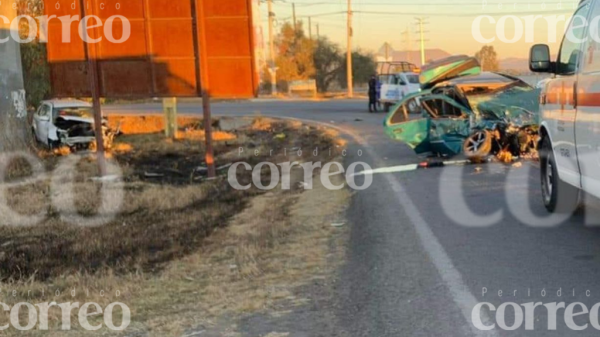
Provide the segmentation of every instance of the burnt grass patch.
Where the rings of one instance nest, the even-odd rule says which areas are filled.
[[[126,151],[112,153],[113,159],[122,168],[124,197],[121,209],[108,223],[97,227],[88,227],[66,222],[50,200],[52,196],[48,181],[39,181],[27,186],[10,188],[7,199],[19,215],[45,214],[44,220],[33,226],[17,226],[8,219],[0,220],[0,281],[46,280],[77,274],[95,274],[101,272],[120,274],[159,272],[169,262],[197,251],[202,247],[203,241],[216,229],[227,225],[229,220],[247,207],[252,197],[265,192],[253,187],[247,190],[235,190],[227,181],[227,169],[220,170],[218,179],[207,181],[198,167],[203,167],[204,141],[201,137],[185,136],[173,141],[165,140],[161,133],[137,134],[119,136],[115,149],[125,144]],[[260,162],[271,162],[275,164],[291,161],[285,150],[301,148],[310,153],[317,147],[322,154],[320,158],[310,157],[312,161],[329,160],[323,156],[334,146],[334,137],[316,128],[289,122],[267,121],[260,119],[251,126],[235,131],[235,139],[215,142],[215,157],[218,166],[244,161],[253,166]],[[74,184],[75,202],[80,216],[95,215],[98,208],[99,184],[88,179],[96,174],[94,155],[87,155],[77,167],[77,177]],[[252,181],[251,172],[238,169],[238,179],[242,185]],[[46,165],[53,166],[59,159],[49,156],[43,159]],[[262,171],[262,179],[267,186],[270,174],[268,168]],[[244,154],[239,154],[239,147],[245,148]],[[256,156],[253,150],[260,150],[260,155]]]

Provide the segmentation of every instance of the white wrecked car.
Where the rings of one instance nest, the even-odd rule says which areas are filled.
[[[95,144],[94,119],[92,105],[86,102],[77,100],[50,100],[48,101],[43,101],[33,117],[32,127],[34,136],[37,141],[51,148],[66,146],[74,150],[86,150]],[[114,138],[116,133],[109,129],[106,120],[103,120],[104,142],[107,149],[111,147]]]

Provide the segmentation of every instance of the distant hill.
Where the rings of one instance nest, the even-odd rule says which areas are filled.
[[[421,54],[420,50],[402,51],[395,50],[391,45],[384,44],[378,51],[376,55],[378,61],[386,61],[386,53],[389,61],[405,61],[410,62],[422,68],[421,59]],[[500,71],[503,71],[513,73],[529,73],[529,62],[527,58],[521,58],[513,57],[499,60]],[[441,49],[426,49],[426,63],[448,57],[453,55]],[[556,59],[555,54],[551,58]]]
[[[499,61],[500,69],[502,71],[512,70],[518,72],[529,72],[529,63],[528,59],[520,58],[506,58],[508,59],[503,59]]]
[[[388,47],[387,51],[388,57],[393,58],[389,61],[405,61],[410,62],[420,67],[422,66],[421,61],[421,54],[420,50],[408,51],[397,51],[390,47]],[[447,57],[451,56],[451,54],[443,50],[439,49],[426,49],[425,54],[426,58],[426,62],[438,60]],[[382,47],[376,55],[378,61],[385,61],[385,47]]]
[[[499,61],[500,71],[509,71],[519,73],[530,73],[529,66],[529,59],[525,58],[507,58]],[[556,60],[557,55],[551,55],[551,60]]]

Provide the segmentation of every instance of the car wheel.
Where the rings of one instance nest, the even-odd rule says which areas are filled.
[[[550,140],[546,136],[542,141],[540,152],[540,172],[543,201],[547,210],[552,213],[570,214],[575,211],[579,204],[579,189],[569,184],[564,182],[559,178],[555,159]]]
[[[477,131],[466,139],[463,145],[463,152],[468,159],[477,161],[482,160],[489,155],[492,149],[492,137],[491,133],[485,130]]]

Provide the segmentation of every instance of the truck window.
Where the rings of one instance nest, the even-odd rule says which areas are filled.
[[[417,75],[407,75],[408,82],[412,84],[419,84],[419,76]]]
[[[590,38],[588,38],[588,45],[582,49],[584,52],[582,64],[582,72],[587,73],[600,72],[600,41],[596,41],[598,36],[600,35],[600,24],[590,25]],[[590,20],[591,23],[598,23],[593,19],[600,16],[600,2],[596,1],[591,11],[592,13]]]
[[[579,59],[582,54],[581,48],[582,44],[581,42],[588,33],[587,16],[589,12],[589,5],[585,5],[578,10],[573,17],[569,25],[569,27],[563,39],[557,64],[557,74],[564,75],[574,74],[577,70]]]

